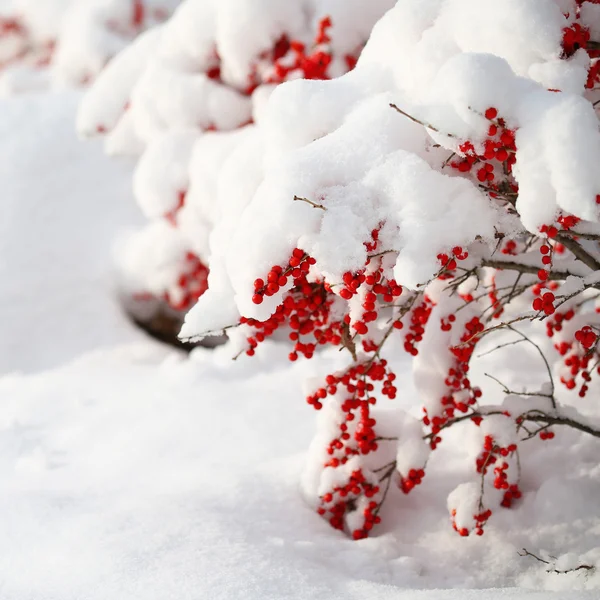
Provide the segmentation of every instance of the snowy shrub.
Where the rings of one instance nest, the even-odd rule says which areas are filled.
[[[140,32],[168,18],[181,0],[3,0],[0,4],[0,67],[2,71],[0,82],[4,91],[10,93],[45,86],[49,79],[58,84],[81,85],[95,78],[111,58],[131,42]]]
[[[261,113],[272,90],[286,80],[301,78],[321,80],[343,74],[353,68],[376,20],[393,4],[393,0],[297,0],[289,3],[278,0],[187,0],[165,25],[148,32],[118,56],[98,80],[82,104],[78,126],[83,135],[107,134],[107,148],[110,153],[141,155],[134,179],[135,196],[149,222],[147,227],[132,238],[123,252],[121,263],[127,287],[136,298],[163,299],[171,309],[187,311],[206,289],[209,237],[218,218],[216,177],[228,157],[244,140],[254,138],[252,124],[260,121]],[[235,170],[231,183],[244,178],[239,171],[246,169],[250,178],[260,177],[260,164]]]
[[[380,519],[379,511],[392,483],[408,494],[423,481],[430,453],[441,447],[445,431],[461,422],[480,432],[480,450],[473,464],[473,481],[460,484],[447,500],[453,526],[462,535],[481,534],[491,514],[521,498],[519,457],[532,439],[550,440],[562,424],[600,437],[600,428],[587,420],[565,392],[585,398],[590,379],[600,371],[598,282],[599,274],[600,137],[594,103],[600,99],[600,7],[596,3],[559,0],[401,0],[375,27],[355,70],[332,81],[294,81],[278,87],[257,114],[256,125],[211,141],[212,134],[203,135],[192,151],[189,194],[198,219],[211,234],[197,239],[210,258],[209,289],[187,315],[181,336],[189,340],[226,328],[237,353],[252,356],[259,344],[279,330],[291,341],[289,360],[318,357],[322,346],[337,346],[348,351],[348,367],[309,384],[307,402],[321,413],[303,486],[320,514],[355,538],[365,537]],[[498,406],[485,402],[487,390],[471,382],[469,371],[476,348],[500,346],[493,338],[500,331],[511,334],[510,343],[527,345],[547,382],[539,389],[503,386],[505,401]],[[381,397],[393,399],[398,395],[391,344],[398,340],[414,359],[414,378],[424,406],[421,419],[374,415],[374,406]],[[172,121],[183,118],[167,101],[161,107]],[[552,344],[540,341],[540,327]]]
[[[453,526],[462,535],[481,534],[492,513],[520,499],[520,456],[531,440],[551,440],[561,424],[600,437],[600,427],[589,421],[567,392],[585,398],[591,378],[599,372],[600,170],[600,136],[595,110],[600,84],[600,6],[595,2],[555,0],[400,0],[375,26],[355,68],[349,72],[374,22],[391,3],[325,0],[285,3],[272,0],[186,1],[167,24],[142,36],[105,70],[82,105],[78,127],[85,134],[106,133],[109,152],[141,154],[134,185],[138,201],[151,222],[123,253],[133,290],[164,297],[177,309],[190,307],[180,337],[193,340],[227,329],[234,355],[254,355],[259,344],[279,331],[290,339],[289,360],[317,357],[326,345],[347,351],[347,367],[307,384],[307,402],[320,412],[318,431],[310,451],[303,489],[320,514],[358,540],[370,534],[392,483],[408,494],[423,481],[429,458],[455,424],[471,425],[479,441],[472,480],[460,484],[447,500]],[[530,349],[546,382],[539,388],[502,385],[504,402],[491,404],[488,391],[469,377],[475,351],[520,343]],[[414,357],[414,379],[424,407],[420,418],[389,411],[374,412],[378,399],[398,396],[394,345]]]

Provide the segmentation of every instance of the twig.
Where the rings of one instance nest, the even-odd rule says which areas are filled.
[[[568,237],[570,238],[575,237],[583,239],[596,241],[600,241],[600,234],[578,232],[577,230],[566,230],[560,232],[557,237],[560,238]],[[600,100],[596,102],[600,104]]]
[[[567,249],[571,251],[573,255],[587,266],[593,271],[597,271],[600,270],[600,262],[589,253],[575,240],[567,236],[563,236],[562,232],[557,235],[556,239],[562,243]]]
[[[390,469],[392,466],[395,470],[396,462],[395,460],[383,465],[383,466],[373,470],[374,473],[377,473],[384,470],[389,469]]]
[[[493,268],[500,270],[513,270],[522,273],[537,275],[541,267],[527,265],[511,261],[506,261],[495,259],[484,259],[481,264],[483,266]],[[550,271],[548,275],[548,280],[564,280],[573,274],[566,271]]]
[[[547,573],[565,574],[582,570],[590,571],[595,569],[594,565],[583,564],[574,568],[565,570],[560,570],[553,568],[547,569]],[[539,562],[548,565],[552,566],[551,562],[547,561],[523,548],[522,552],[518,552],[518,556],[524,557],[528,556],[533,558]]]
[[[391,103],[388,105],[402,115],[406,117],[412,121],[429,129],[435,132],[446,136],[452,138],[456,138],[456,136],[445,132],[441,132],[439,129],[432,125],[424,122],[412,116],[401,109],[394,103]]]
[[[560,416],[553,416],[542,413],[538,415],[532,415],[525,413],[522,417],[529,421],[542,423],[546,423],[549,425],[565,425],[596,437],[600,438],[600,430],[597,430],[590,426],[566,417]]]
[[[293,199],[295,201],[299,201],[307,203],[313,207],[314,208],[320,209],[324,211],[328,210],[327,209],[324,205],[314,202],[306,198],[300,197],[295,195]]]
[[[371,259],[388,254],[393,253],[398,253],[398,251],[394,250],[385,250],[374,254],[368,255],[367,258]]]
[[[554,381],[551,369],[547,359],[544,354],[539,345],[534,342],[527,336],[520,331],[508,324],[507,326],[510,330],[519,335],[526,341],[532,345],[537,351],[541,357],[545,365],[548,375],[551,387],[551,392],[550,396],[552,404],[554,409],[556,409],[556,402],[554,398],[555,388]]]
[[[379,483],[387,479],[386,486],[380,502],[373,512],[376,517],[383,505],[387,496],[388,492],[389,491],[393,473],[394,473],[396,466],[396,462],[394,462],[392,467],[380,478]]]
[[[439,426],[439,429],[436,434],[431,433],[423,436],[423,439],[426,440],[430,439],[436,435],[441,431],[456,424],[470,419],[474,417],[479,417],[484,418],[488,416],[497,415],[505,415],[504,411],[497,410],[483,411],[479,410],[456,417],[450,420]]]
[[[545,560],[523,548],[521,554],[521,552],[517,552],[519,556],[523,557],[528,556],[532,557],[538,561],[548,565],[551,564],[550,562]]]
[[[510,325],[524,320],[528,320],[532,321],[536,319],[536,315],[526,314],[511,320],[511,321],[501,323],[492,327],[486,329],[478,333],[473,334],[471,337],[457,345],[456,347],[460,347],[469,343],[474,339],[478,338],[480,339],[489,333],[505,328],[506,328]]]
[[[456,153],[454,152],[453,151],[447,159],[446,159],[442,165],[441,169],[444,169],[450,162],[455,155],[456,157]]]

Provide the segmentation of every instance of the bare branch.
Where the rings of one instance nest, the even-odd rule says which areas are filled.
[[[589,233],[579,232],[576,230],[566,230],[560,232],[557,237],[560,238],[561,243],[563,243],[561,239],[565,237],[572,238],[574,237],[589,240],[600,241],[600,234]]]
[[[553,568],[546,569],[548,573],[565,574],[582,570],[590,571],[595,569],[595,567],[591,565],[586,564],[582,564],[574,568],[564,570],[560,570]],[[518,552],[519,556],[524,557],[528,556],[533,558],[539,562],[548,565],[553,566],[551,562],[547,561],[523,548],[522,552]]]
[[[551,387],[551,393],[550,395],[553,407],[556,409],[556,402],[554,398],[555,388],[554,381],[551,368],[546,357],[543,352],[539,345],[534,342],[527,336],[520,331],[508,324],[507,326],[510,330],[519,335],[526,341],[534,347],[537,351],[541,357],[545,365],[548,375]]]
[[[324,211],[328,210],[327,209],[324,205],[314,202],[306,198],[300,197],[295,195],[293,199],[295,201],[301,201],[307,203],[313,207],[313,208],[320,209]]]
[[[394,103],[391,103],[388,105],[402,115],[406,117],[412,121],[429,129],[435,132],[446,136],[452,138],[456,138],[455,135],[440,131],[439,129],[432,125],[424,122],[412,116],[401,109]]]
[[[564,416],[554,416],[546,414],[540,412],[540,414],[532,415],[527,413],[521,416],[525,419],[534,422],[545,423],[548,425],[565,425],[596,437],[600,438],[600,431],[586,424]]]
[[[587,266],[593,271],[597,271],[600,270],[600,262],[589,253],[575,240],[567,236],[563,236],[562,232],[558,234],[556,239],[566,247],[573,255]]]
[[[481,262],[482,266],[503,270],[513,270],[522,273],[537,275],[541,267],[528,265],[512,261],[507,261],[496,259],[485,259]],[[555,271],[553,270],[549,272],[548,280],[565,280],[568,276],[576,275],[567,271]]]

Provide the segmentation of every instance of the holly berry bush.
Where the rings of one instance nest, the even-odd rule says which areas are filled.
[[[180,337],[193,340],[226,330],[234,357],[252,357],[269,338],[286,339],[290,361],[320,361],[331,347],[347,357],[343,367],[307,384],[306,403],[320,414],[303,481],[304,494],[320,515],[355,539],[367,537],[379,524],[384,503],[428,484],[430,454],[444,452],[455,428],[470,427],[479,441],[469,481],[461,482],[448,497],[449,522],[461,536],[481,535],[498,510],[517,509],[523,492],[521,469],[532,445],[549,443],[566,426],[600,438],[589,395],[600,370],[599,334],[600,228],[600,139],[597,110],[600,100],[600,4],[592,0],[400,0],[396,3],[313,1],[300,5],[270,1],[220,4],[187,0],[164,29],[131,46],[103,74],[81,108],[80,127],[85,134],[108,133],[109,150],[142,154],[135,181],[138,199],[148,216],[162,223],[145,247],[175,231],[184,264],[206,265],[208,290],[192,297],[179,293],[168,296],[187,314]],[[477,383],[472,376],[475,357],[518,346],[526,349],[538,372],[526,381],[503,381],[497,374]],[[381,407],[400,398],[398,348],[412,359],[415,385],[422,407],[419,418]],[[184,283],[176,269],[168,269],[168,281],[153,288],[155,294]]]

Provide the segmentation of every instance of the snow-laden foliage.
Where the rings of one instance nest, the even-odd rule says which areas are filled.
[[[123,49],[139,34],[148,28],[167,19],[181,0],[4,0],[0,5],[0,85],[3,93],[8,94],[47,86],[51,83],[57,85],[83,85],[94,79],[112,57]]]
[[[336,71],[289,82],[272,89],[262,86],[300,50],[290,39],[307,40],[297,28],[306,19],[287,4],[277,13],[279,26],[260,45],[252,36],[234,44],[227,35],[277,3],[264,1],[222,16],[211,4],[188,1],[162,30],[141,38],[108,68],[83,106],[79,125],[85,133],[110,131],[109,149],[145,151],[134,183],[148,217],[166,215],[210,269],[208,289],[187,315],[181,336],[189,340],[226,329],[235,355],[253,355],[257,346],[278,331],[290,338],[289,360],[318,357],[320,347],[330,344],[348,352],[348,367],[307,384],[307,402],[322,413],[303,485],[308,499],[331,524],[357,538],[365,537],[380,520],[379,512],[392,481],[407,494],[424,480],[430,453],[439,447],[446,429],[464,422],[480,429],[480,451],[473,465],[473,480],[460,485],[447,499],[453,526],[462,535],[481,532],[493,512],[520,499],[520,466],[529,438],[552,439],[554,426],[570,426],[600,437],[600,429],[584,417],[572,401],[559,399],[559,391],[574,390],[583,398],[599,363],[597,303],[599,274],[600,135],[595,107],[600,85],[600,8],[595,1],[561,0],[401,0],[376,24],[354,71],[326,82]],[[509,344],[525,344],[540,364],[541,388],[513,390],[501,383],[506,399],[500,406],[485,404],[486,389],[469,379],[475,348],[495,349],[495,332],[509,332]],[[414,377],[424,407],[420,419],[395,419],[372,413],[379,397],[397,398],[396,374],[385,349],[398,340],[414,358]],[[321,20],[314,51],[335,43],[336,2],[330,4],[331,33]],[[339,16],[360,29],[367,20],[345,5]],[[189,37],[199,40],[210,38],[191,60]],[[341,64],[351,45],[331,54],[331,65]],[[554,347],[539,342],[539,321]],[[288,52],[278,61],[284,31]],[[194,141],[190,128],[209,130]],[[141,60],[152,47],[157,52],[150,61]],[[138,252],[140,266],[148,252]]]
[[[164,26],[148,32],[118,56],[97,81],[83,102],[78,119],[82,135],[107,134],[107,150],[112,153],[141,155],[134,180],[135,198],[150,221],[147,228],[132,238],[122,264],[133,293],[163,297],[173,309],[186,310],[205,289],[205,271],[199,271],[198,278],[187,269],[186,254],[177,250],[184,247],[198,260],[209,261],[208,237],[217,218],[213,183],[227,155],[252,136],[250,123],[258,123],[271,91],[281,82],[295,78],[328,79],[352,69],[376,20],[393,4],[393,0],[304,0],[293,2],[274,0],[187,0]],[[146,251],[151,242],[166,249],[162,261],[157,262]],[[241,181],[247,171],[251,177],[261,177],[258,164],[234,176]],[[165,218],[173,229],[169,232],[163,222]]]

